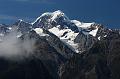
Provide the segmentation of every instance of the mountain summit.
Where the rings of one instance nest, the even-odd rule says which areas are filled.
[[[23,20],[19,20],[14,23],[15,24],[10,25],[0,24],[0,79],[120,79],[120,67],[119,69],[120,63],[119,64],[120,54],[120,30],[118,29],[111,29],[104,27],[104,25],[93,22],[89,23],[82,22],[77,20],[70,20],[62,11],[58,10],[59,11],[52,12],[48,12],[44,13],[31,23],[26,22]]]
[[[100,24],[98,24],[94,22],[90,23],[86,23],[75,20],[70,20],[62,11],[58,10],[59,11],[52,12],[48,12],[44,13],[39,17],[32,23],[30,24],[32,24],[34,28],[40,28],[45,29],[56,35],[56,36],[61,39],[60,40],[67,44],[71,49],[72,47],[72,50],[78,53],[83,52],[87,48],[91,47],[91,46],[93,43],[93,38],[98,38],[95,40],[99,40],[104,37],[108,35],[98,33],[101,32],[99,31],[106,33],[106,30],[110,31],[108,29],[102,28],[104,27]],[[84,40],[87,40],[82,42],[81,42],[84,38]],[[78,44],[82,44],[82,46],[81,46]],[[83,39],[82,40],[81,37],[82,36]],[[80,42],[79,43],[78,40],[79,39]]]

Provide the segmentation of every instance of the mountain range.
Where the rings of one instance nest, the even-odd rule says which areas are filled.
[[[24,22],[26,21],[20,19],[13,24],[9,25],[4,24],[0,24],[0,79],[120,79],[120,46],[120,29],[110,29],[105,27],[104,25],[93,22],[91,23],[87,23],[76,20],[70,20],[62,11],[58,10],[59,11],[52,12],[48,12],[44,13],[33,22],[32,23]]]

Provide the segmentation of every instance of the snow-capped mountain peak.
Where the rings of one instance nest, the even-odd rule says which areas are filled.
[[[59,10],[52,13],[52,15],[53,15],[51,19],[51,21],[54,21],[57,17],[64,16],[66,15],[61,11]]]
[[[78,44],[75,42],[74,41],[79,34],[80,33],[87,37],[90,36],[96,37],[97,33],[99,29],[99,28],[96,24],[95,22],[89,22],[87,23],[81,22],[77,20],[70,20],[62,11],[58,10],[53,12],[48,12],[44,13],[39,17],[32,23],[33,28],[41,28],[45,29],[49,31],[58,37],[62,41],[72,48],[75,52],[79,52],[78,48]],[[35,31],[40,35],[45,35],[42,33],[38,33],[41,30],[39,29],[35,29]],[[89,38],[84,38],[87,39]]]
[[[46,29],[50,29],[54,27],[56,27],[60,25],[60,28],[68,28],[74,31],[81,32],[83,30],[89,31],[90,32],[90,33],[87,34],[91,34],[93,36],[95,36],[96,34],[93,35],[93,32],[92,30],[89,29],[93,28],[92,25],[96,24],[93,22],[87,23],[81,22],[77,20],[70,20],[62,11],[58,10],[54,12],[48,12],[44,13],[39,17],[32,23],[31,24],[35,27],[41,27]],[[92,29],[94,30],[96,29]],[[91,32],[90,31],[92,31],[92,33]],[[94,32],[95,33],[95,31]]]
[[[39,36],[44,36],[46,37],[50,35],[45,32],[45,30],[46,30],[50,32],[54,35],[56,36],[63,42],[68,46],[74,51],[78,53],[82,51],[83,50],[81,50],[79,45],[81,44],[82,46],[82,43],[84,47],[82,48],[89,47],[91,46],[87,44],[88,43],[92,44],[92,38],[97,38],[98,40],[102,39],[101,34],[99,35],[98,36],[99,28],[98,24],[97,24],[93,22],[89,22],[87,23],[76,20],[70,20],[62,11],[58,10],[53,12],[48,12],[44,13],[39,17],[32,23],[31,24],[23,21],[24,20],[19,19],[19,21],[18,21],[13,25],[16,26],[18,31],[24,34],[24,33],[28,33],[30,30],[34,30],[38,35],[39,33]],[[88,41],[89,42],[85,43],[84,42],[84,41]],[[8,30],[11,30],[11,27],[9,27],[10,29]],[[77,40],[79,39],[80,41]],[[91,40],[89,41],[87,40]]]
[[[37,22],[39,22],[43,19],[41,18],[45,18],[44,17],[49,19],[46,21],[51,22],[52,22],[56,20],[56,18],[64,17],[64,21],[66,18],[68,21],[68,17],[60,10],[56,10],[58,11],[50,12],[46,12],[44,13],[40,16],[33,22],[31,24],[33,25]]]

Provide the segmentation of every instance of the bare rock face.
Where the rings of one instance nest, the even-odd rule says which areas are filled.
[[[120,34],[119,36],[118,32],[112,32],[110,33],[111,35],[105,39],[102,40],[95,43],[92,47],[92,48],[80,55],[76,55],[71,58],[67,63],[62,66],[61,72],[62,76],[61,74],[61,79],[68,79],[66,78],[71,79],[118,79],[120,78],[119,73],[120,73],[119,70],[120,72],[119,64],[119,60],[120,56],[119,58],[120,46],[119,48],[120,44]]]

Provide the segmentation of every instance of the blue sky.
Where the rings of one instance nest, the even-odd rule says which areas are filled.
[[[110,28],[120,28],[120,0],[0,0],[0,23],[5,23],[10,24],[14,23],[17,19],[24,19],[24,20],[29,22],[33,21],[39,16],[43,13],[49,11],[49,12],[51,11],[60,10],[64,12],[70,19],[76,19],[80,21],[87,22],[95,22],[100,23]]]

